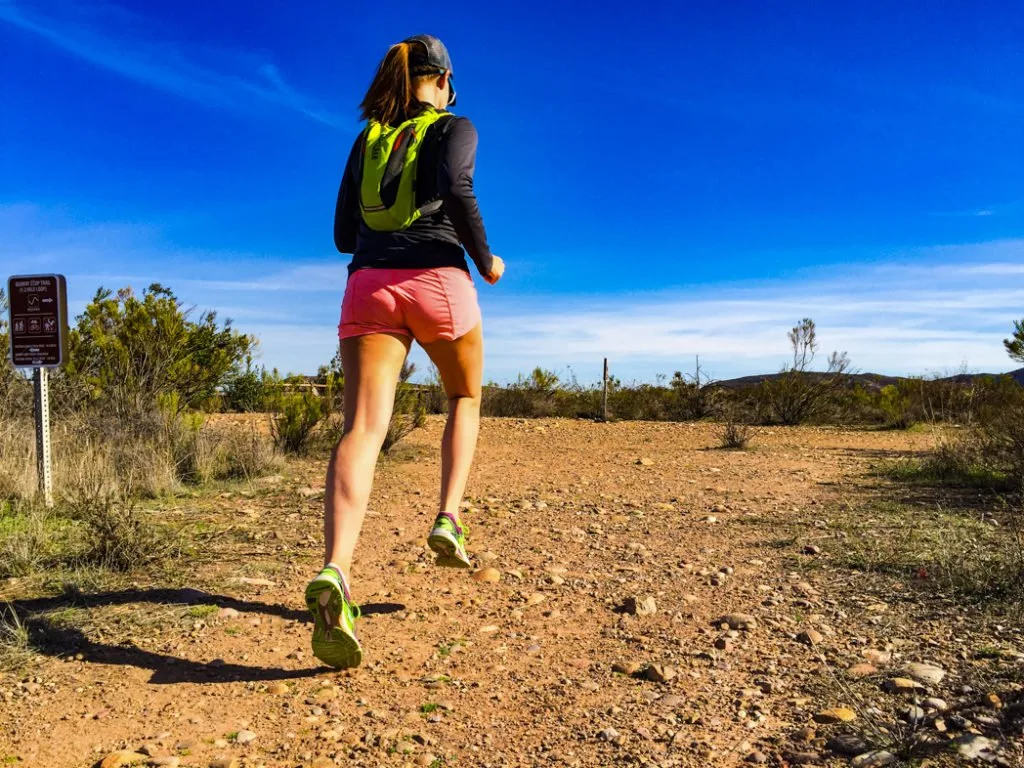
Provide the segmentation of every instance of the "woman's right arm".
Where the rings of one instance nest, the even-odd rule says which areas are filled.
[[[359,193],[354,164],[357,156],[357,151],[361,145],[361,140],[357,140],[354,144],[345,167],[337,198],[334,221],[334,240],[337,250],[344,254],[353,254],[356,248],[360,217],[358,198]]]

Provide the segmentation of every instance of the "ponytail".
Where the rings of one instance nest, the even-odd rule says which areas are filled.
[[[410,43],[404,42],[392,46],[378,68],[376,75],[360,105],[361,115],[364,121],[372,120],[385,124],[396,124],[408,115],[413,96],[413,81],[409,63]]]

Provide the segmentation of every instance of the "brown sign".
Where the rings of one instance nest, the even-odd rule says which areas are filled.
[[[8,282],[10,321],[11,362],[16,367],[58,367],[65,362],[67,355],[67,302],[66,281],[63,275],[12,276]]]

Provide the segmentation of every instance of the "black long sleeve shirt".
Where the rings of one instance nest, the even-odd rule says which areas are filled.
[[[478,135],[471,121],[464,117],[450,117],[433,124],[429,131],[441,131],[438,142],[425,139],[419,163],[422,171],[436,165],[436,191],[443,203],[441,210],[432,215],[421,217],[405,230],[397,232],[382,232],[370,229],[362,219],[359,208],[359,154],[362,149],[362,137],[356,140],[350,153],[339,189],[334,220],[334,241],[339,252],[354,254],[348,273],[364,268],[420,268],[457,267],[468,271],[463,246],[468,252],[482,276],[490,273],[493,261],[473,185]]]

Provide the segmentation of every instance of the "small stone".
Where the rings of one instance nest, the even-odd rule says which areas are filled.
[[[854,711],[848,708],[840,707],[822,711],[817,713],[813,716],[813,720],[817,723],[822,724],[830,724],[850,722],[856,719],[857,715]]]
[[[216,618],[220,620],[228,620],[237,618],[241,615],[235,608],[225,607],[219,610],[216,615]]]
[[[865,753],[853,758],[851,762],[852,768],[882,768],[897,762],[897,757],[884,749]]]
[[[989,708],[998,710],[1003,708],[1003,703],[1000,697],[994,693],[990,693],[985,696],[985,703]]]
[[[904,709],[901,713],[901,717],[907,722],[912,725],[919,725],[925,720],[926,714],[922,708],[917,706],[911,706]]]
[[[876,674],[879,670],[874,666],[867,663],[860,663],[851,667],[847,672],[852,677],[858,679],[870,676]]]
[[[862,656],[870,663],[879,666],[887,665],[891,660],[892,654],[888,651],[884,651],[873,649],[866,649],[862,652]]]
[[[924,691],[923,685],[912,679],[899,677],[887,679],[883,685],[883,689],[890,693],[901,694],[911,694]]]
[[[731,650],[732,646],[731,641],[727,638],[718,638],[715,642],[715,648],[720,651],[727,652]]]
[[[416,743],[409,741],[402,741],[397,744],[395,749],[399,754],[408,755],[413,754],[416,750]]]
[[[763,753],[759,751],[755,751],[748,754],[744,759],[745,762],[755,764],[766,764],[768,760],[767,756]]]
[[[267,692],[272,695],[283,695],[289,693],[290,690],[287,684],[279,681],[270,685]]]
[[[737,613],[733,613],[724,616],[714,622],[717,627],[725,623],[731,630],[750,630],[755,629],[758,625],[757,619],[753,616],[747,614]]]
[[[673,667],[654,664],[648,667],[645,673],[646,679],[652,682],[659,683],[665,683],[669,682],[677,677],[678,671]]]
[[[659,699],[658,703],[662,706],[669,709],[676,709],[684,705],[685,701],[682,697],[675,695],[669,695]]]
[[[335,700],[338,695],[337,689],[332,687],[325,687],[316,691],[313,697],[314,701],[320,703],[326,703]]]
[[[635,462],[637,466],[651,466],[655,463],[651,459],[646,457],[642,457]]]
[[[415,760],[415,764],[421,768],[429,768],[438,760],[433,754],[425,753],[418,756]]]
[[[640,663],[631,661],[625,662],[619,662],[613,663],[612,671],[616,673],[625,675],[632,676],[638,673],[642,667]]]
[[[532,593],[527,599],[527,605],[532,607],[540,604],[546,601],[546,596],[541,593]]]
[[[821,554],[821,548],[815,545],[808,545],[803,548],[803,553],[807,555],[811,555],[813,556]]]
[[[128,750],[121,750],[108,754],[100,763],[100,768],[121,768],[125,766],[137,765],[148,761],[149,757],[143,754]]]
[[[869,750],[869,745],[861,737],[851,734],[840,734],[831,738],[826,744],[826,748],[836,754],[852,757],[865,753]]]
[[[482,583],[497,583],[501,581],[501,572],[491,566],[477,571],[472,576],[473,580]]]
[[[816,630],[812,629],[808,629],[800,633],[797,637],[798,641],[812,647],[820,645],[824,641],[824,636]]]
[[[945,712],[948,708],[947,702],[942,699],[932,697],[934,698],[928,698],[924,700],[923,705],[926,709],[939,712]]]
[[[811,742],[817,737],[817,733],[815,729],[811,728],[803,728],[794,734],[794,740],[800,742]]]
[[[235,737],[235,742],[243,745],[251,743],[257,739],[257,735],[253,732],[249,730],[240,730]]]
[[[148,765],[154,768],[179,768],[180,764],[180,758],[173,756],[167,756],[165,757],[154,757],[149,760]]]
[[[657,605],[653,596],[639,596],[637,597],[630,597],[625,600],[622,607],[625,613],[642,617],[653,615],[657,612]]]
[[[925,684],[932,685],[939,685],[945,677],[946,673],[942,668],[932,665],[919,663],[911,663],[906,666],[903,671],[906,676]]]
[[[608,727],[599,732],[598,738],[604,741],[616,741],[620,736],[619,732],[614,727]]]
[[[211,761],[210,768],[239,768],[239,762],[237,758],[231,757],[223,757]]]
[[[213,742],[213,746],[216,748],[221,749],[228,747],[228,741],[225,739],[218,739]]]

